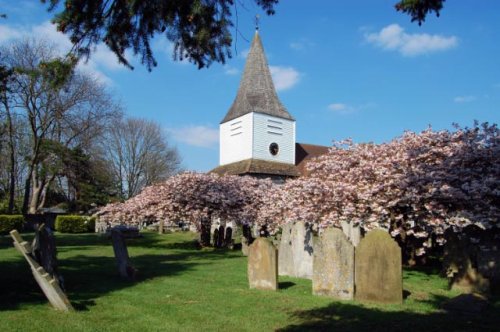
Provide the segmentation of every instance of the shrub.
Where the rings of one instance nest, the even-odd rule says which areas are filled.
[[[24,221],[24,217],[21,215],[0,215],[0,234],[6,234],[10,232],[12,230],[17,229],[18,231],[22,230],[23,225]]]
[[[95,227],[95,218],[86,216],[72,215],[61,215],[56,217],[55,226],[55,230],[62,233],[80,233],[93,232]]]

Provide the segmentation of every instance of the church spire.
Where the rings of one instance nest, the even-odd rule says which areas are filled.
[[[227,114],[221,122],[222,123],[232,120],[246,114],[253,112],[265,114],[285,119],[294,120],[281,103],[276,93],[258,30],[257,30],[253,39],[249,54],[248,54],[243,75],[240,84],[237,95]]]

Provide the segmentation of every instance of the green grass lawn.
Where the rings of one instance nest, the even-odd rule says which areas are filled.
[[[60,272],[64,275],[68,297],[77,311],[70,313],[58,312],[52,309],[37,286],[24,259],[13,247],[9,236],[0,236],[0,331],[229,331],[320,331],[324,330],[341,331],[347,330],[362,331],[500,331],[500,303],[497,298],[488,310],[479,316],[449,314],[440,310],[441,302],[458,294],[447,290],[447,283],[432,271],[404,270],[404,286],[406,297],[403,305],[378,306],[362,304],[352,301],[335,301],[326,297],[312,296],[310,280],[280,277],[280,290],[276,292],[252,290],[248,288],[246,273],[247,259],[238,251],[213,250],[209,249],[197,250],[194,245],[195,233],[178,233],[163,235],[145,233],[143,238],[127,240],[132,263],[139,271],[137,282],[124,282],[117,276],[111,241],[94,234],[74,235],[56,234]],[[31,236],[24,234],[24,238],[31,240]]]

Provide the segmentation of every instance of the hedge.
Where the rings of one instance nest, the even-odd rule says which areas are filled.
[[[95,232],[95,217],[82,216],[78,215],[61,215],[56,217],[55,224],[55,230],[62,233],[78,233]]]
[[[7,234],[12,230],[16,229],[19,231],[21,231],[23,227],[24,221],[24,217],[21,215],[0,215],[0,234]]]

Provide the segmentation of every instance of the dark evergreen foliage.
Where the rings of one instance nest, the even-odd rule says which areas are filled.
[[[58,30],[69,35],[79,56],[89,56],[96,44],[103,42],[115,53],[122,64],[133,68],[125,56],[125,50],[132,50],[135,55],[139,54],[142,62],[150,70],[157,65],[151,47],[151,38],[158,34],[163,34],[174,44],[174,59],[187,59],[201,68],[208,66],[214,61],[224,63],[227,57],[231,56],[230,50],[232,39],[229,29],[233,26],[231,8],[239,4],[232,0],[92,0],[66,0],[63,7],[59,5],[64,1],[58,0],[40,0],[44,3],[49,3],[49,11],[57,11],[62,8],[55,16],[53,21],[57,26]],[[274,6],[279,0],[253,0],[269,15],[274,14]]]
[[[426,16],[430,13],[435,12],[439,18],[440,11],[443,7],[444,0],[402,0],[395,5],[396,9],[411,16],[411,22],[417,21],[420,26],[425,20]]]

